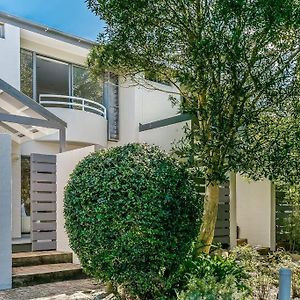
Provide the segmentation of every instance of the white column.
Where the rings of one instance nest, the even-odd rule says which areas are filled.
[[[10,289],[12,286],[12,220],[11,213],[12,215],[12,178],[11,155],[11,139],[10,135],[6,134],[0,134],[0,290],[5,289]]]
[[[230,178],[230,248],[234,248],[237,244],[237,221],[236,202],[236,175],[235,173],[231,173]]]

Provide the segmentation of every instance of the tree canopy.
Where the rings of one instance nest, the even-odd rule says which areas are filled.
[[[225,180],[231,171],[244,173],[255,178],[267,177],[273,180],[299,181],[300,168],[298,168],[300,143],[299,102],[300,0],[133,0],[87,0],[89,7],[107,23],[105,30],[99,37],[99,45],[94,47],[89,58],[89,64],[95,73],[99,74],[105,70],[117,72],[122,75],[133,75],[143,72],[153,72],[163,80],[167,80],[176,86],[181,97],[180,104],[182,110],[191,114],[193,121],[192,131],[187,132],[187,141],[184,152],[194,157],[193,164],[203,171],[208,183],[216,187]],[[204,211],[217,209],[215,205]],[[217,187],[214,192],[216,198],[218,193]]]

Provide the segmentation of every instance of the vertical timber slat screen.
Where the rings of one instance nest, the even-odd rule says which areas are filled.
[[[230,195],[229,182],[226,182],[226,183],[220,186],[220,194],[217,220],[215,230],[214,242],[223,244],[224,245],[230,245]],[[204,197],[205,193],[205,180],[203,179],[196,179],[195,181],[198,189],[201,195]]]
[[[54,155],[31,154],[31,174],[30,178],[31,194],[31,229],[32,251],[55,250],[57,245],[56,222],[56,156]]]

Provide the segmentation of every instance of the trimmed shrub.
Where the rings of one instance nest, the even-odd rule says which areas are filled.
[[[111,283],[114,288],[120,288],[128,295],[142,299],[163,299],[171,285],[170,281],[173,273],[177,271],[184,260],[199,229],[201,216],[201,198],[197,193],[187,170],[173,158],[161,151],[156,147],[143,144],[130,144],[125,146],[93,153],[80,162],[73,172],[65,191],[65,211],[66,227],[72,248],[78,256],[86,272],[94,277]]]

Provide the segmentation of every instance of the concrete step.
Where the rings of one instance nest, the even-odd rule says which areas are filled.
[[[67,280],[84,278],[86,277],[82,270],[81,266],[76,264],[68,263],[63,263],[61,264],[48,264],[32,266],[18,267],[13,267],[13,287],[27,286],[50,282]]]
[[[15,253],[24,252],[28,252],[32,251],[32,244],[30,243],[25,243],[21,244],[13,244],[12,247],[12,252]]]
[[[29,252],[13,253],[12,256],[13,267],[38,266],[36,265],[38,265],[68,263],[72,263],[72,253],[55,251],[40,251],[38,252]]]

